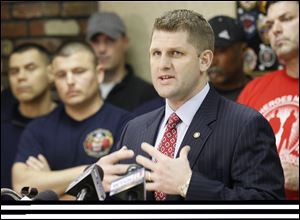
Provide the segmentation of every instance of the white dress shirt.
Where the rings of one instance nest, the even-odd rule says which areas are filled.
[[[179,149],[179,148],[188,129],[192,121],[192,120],[207,94],[210,88],[208,82],[203,89],[197,94],[190,99],[181,106],[175,112],[180,119],[181,119],[181,124],[180,122],[177,126],[177,137],[176,146],[174,154],[175,159]],[[155,143],[155,147],[157,150],[162,139],[166,129],[167,122],[171,114],[174,112],[169,105],[167,99],[165,107],[165,116],[161,123],[158,135]]]

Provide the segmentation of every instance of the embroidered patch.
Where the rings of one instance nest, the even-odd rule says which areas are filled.
[[[90,156],[93,157],[98,158],[108,154],[114,142],[112,134],[109,130],[104,129],[100,128],[91,132],[87,135],[83,144],[85,152]]]

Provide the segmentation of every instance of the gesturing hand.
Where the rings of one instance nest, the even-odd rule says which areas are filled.
[[[158,191],[163,192],[167,194],[180,194],[180,187],[185,184],[192,174],[192,171],[190,167],[189,162],[187,157],[190,150],[190,146],[186,146],[181,149],[179,158],[173,159],[163,154],[151,145],[147,143],[142,143],[141,148],[152,157],[153,161],[147,158],[140,155],[136,156],[136,161],[147,169],[151,170],[151,174],[147,170],[146,175],[147,178],[151,177],[151,182],[146,182],[146,190],[151,191]]]
[[[97,161],[97,165],[98,165],[103,169],[104,173],[104,177],[102,182],[105,192],[108,192],[110,189],[111,182],[121,177],[118,175],[124,174],[126,173],[129,166],[129,164],[116,164],[120,162],[119,161],[132,158],[134,156],[134,152],[132,150],[128,150],[125,146],[118,151],[112,153],[101,158]]]
[[[289,163],[282,161],[282,165],[284,173],[285,181],[285,188],[294,191],[299,191],[299,167]]]

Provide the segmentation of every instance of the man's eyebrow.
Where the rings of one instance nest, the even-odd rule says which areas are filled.
[[[286,16],[293,15],[288,11],[286,12],[285,12],[277,17],[279,18],[280,19],[281,19],[285,17]],[[271,20],[267,18],[266,23],[271,23],[275,22],[273,20],[275,19],[271,19]]]

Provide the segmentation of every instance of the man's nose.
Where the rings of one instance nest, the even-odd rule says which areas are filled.
[[[66,78],[67,84],[69,85],[73,85],[75,81],[74,76],[71,72],[68,72]]]
[[[277,21],[275,21],[272,27],[271,31],[272,31],[274,35],[276,35],[282,32],[282,26],[281,22]]]
[[[17,76],[19,81],[24,80],[27,78],[27,74],[25,70],[21,68],[19,71],[18,75]]]
[[[164,55],[161,55],[159,64],[159,68],[163,70],[163,69],[167,69],[171,68],[172,63],[170,57],[166,55],[162,54]]]
[[[98,42],[97,45],[97,49],[98,53],[102,54],[106,52],[107,50],[107,45],[103,42]]]

